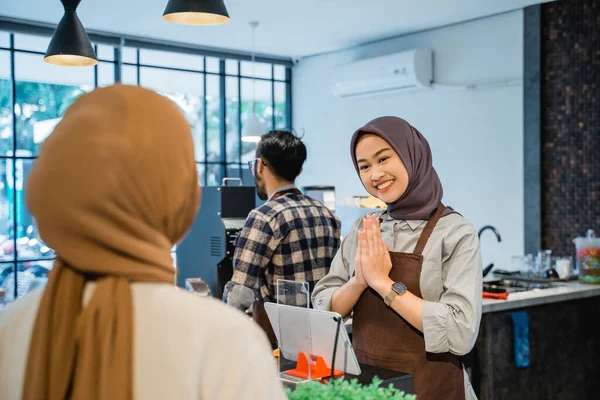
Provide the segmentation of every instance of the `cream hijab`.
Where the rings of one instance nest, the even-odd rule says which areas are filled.
[[[29,209],[36,220],[43,240],[56,251],[57,257],[39,308],[30,345],[23,399],[63,400],[67,398],[116,400],[133,398],[133,328],[130,282],[175,282],[170,250],[189,230],[198,209],[200,191],[197,178],[190,127],[175,104],[159,94],[139,87],[116,85],[95,90],[80,97],[67,111],[62,120],[43,145],[27,184],[26,199]],[[97,287],[88,305],[82,308],[82,294],[85,283],[91,280],[97,281]]]

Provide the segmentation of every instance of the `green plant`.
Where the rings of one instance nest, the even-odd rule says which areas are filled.
[[[287,395],[289,400],[330,400],[334,399],[339,400],[381,400],[385,399],[402,400],[415,400],[416,396],[399,391],[391,386],[387,388],[380,387],[382,380],[375,377],[370,385],[361,385],[355,378],[349,381],[342,378],[324,383],[317,381],[313,381],[303,384],[299,384],[294,390],[286,389]]]

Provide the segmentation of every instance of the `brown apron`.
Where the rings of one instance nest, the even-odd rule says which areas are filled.
[[[263,305],[265,299],[255,298],[253,303],[252,314],[253,320],[262,328],[270,342],[273,349],[277,348],[276,340],[276,336],[273,330]],[[283,196],[284,195],[289,193],[296,194],[302,194],[300,190],[296,188],[291,188],[276,193],[271,197],[269,201],[271,201]],[[260,284],[259,289],[260,291]]]
[[[423,334],[411,325],[394,311],[386,306],[382,298],[373,289],[368,288],[361,296],[354,308],[353,321],[353,345],[359,362],[387,369],[413,374],[414,391],[419,400],[456,399],[464,399],[464,377],[460,357],[450,353],[436,354],[426,352]],[[422,251],[445,208],[441,203],[425,226],[413,253],[390,252],[392,263],[390,279],[404,283],[412,294],[421,298],[420,279],[423,261]]]

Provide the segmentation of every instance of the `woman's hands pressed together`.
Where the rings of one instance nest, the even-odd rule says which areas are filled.
[[[373,289],[383,298],[387,297],[391,292],[394,281],[389,276],[392,266],[391,257],[386,245],[384,244],[381,236],[379,220],[373,216],[368,216],[363,221],[363,231],[358,231],[358,243],[357,254],[360,254],[360,263],[357,262],[357,272],[359,267],[367,285]],[[391,304],[391,308],[400,315],[421,332],[423,331],[422,320],[422,312],[424,301],[408,291],[403,295],[395,298]]]
[[[358,243],[355,258],[355,272],[348,282],[333,293],[330,310],[340,313],[343,317],[349,314],[367,287],[374,289],[383,299],[391,293],[393,281],[389,276],[392,266],[390,253],[381,236],[379,219],[373,216],[368,216],[363,219],[363,230],[358,232]],[[418,330],[422,331],[422,312],[424,301],[408,291],[404,295],[396,297],[391,304],[391,308],[405,319]]]
[[[391,290],[392,281],[389,276],[392,266],[390,255],[386,245],[382,240],[379,219],[369,214],[363,221],[363,231],[358,231],[358,246],[355,260],[357,281],[365,284],[380,292],[380,290]]]
[[[335,311],[344,316],[349,314],[365,290],[370,286],[379,293],[386,291],[385,297],[391,289],[392,281],[389,276],[392,266],[389,252],[381,237],[380,228],[378,219],[372,216],[369,216],[363,219],[363,230],[358,232],[358,242],[354,262],[355,266],[354,273],[350,278],[343,286],[336,290],[332,296],[330,310]]]

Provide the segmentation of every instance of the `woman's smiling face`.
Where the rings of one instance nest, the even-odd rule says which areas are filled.
[[[374,134],[365,134],[359,138],[356,146],[355,155],[360,177],[363,184],[369,193],[373,196],[378,198],[386,203],[392,203],[399,199],[405,192],[409,184],[408,173],[402,161],[399,156],[394,150],[385,140]]]

